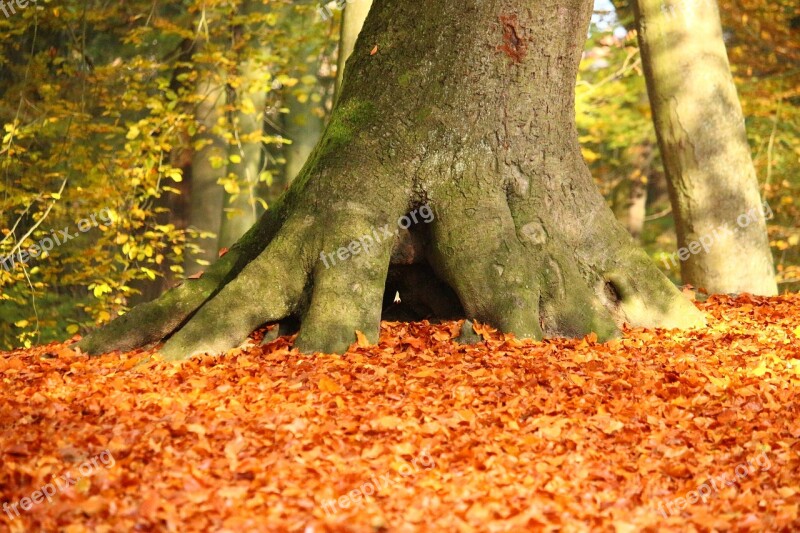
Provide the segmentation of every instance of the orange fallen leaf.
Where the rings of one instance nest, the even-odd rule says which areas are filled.
[[[341,391],[342,387],[337,383],[332,380],[326,376],[322,376],[318,382],[318,386],[321,391],[326,392],[336,393]]]

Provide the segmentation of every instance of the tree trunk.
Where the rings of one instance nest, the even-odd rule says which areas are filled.
[[[291,183],[299,174],[322,135],[324,124],[322,104],[314,102],[309,96],[310,88],[304,87],[296,90],[287,89],[284,93],[284,101],[290,112],[283,115],[284,135],[293,142],[285,148],[286,156],[286,162],[284,172],[286,184]],[[318,76],[320,64],[319,59],[308,59],[319,54],[314,42],[308,44],[300,43],[293,54],[293,63],[303,65],[296,76],[303,78],[301,74]],[[293,11],[291,16],[295,19],[292,26],[295,31],[313,31],[306,26],[309,24],[307,16]]]
[[[229,145],[226,185],[226,197],[219,238],[219,248],[230,247],[254,224],[257,218],[256,199],[260,173],[262,169],[263,131],[263,121],[266,93],[260,86],[264,83],[265,74],[258,62],[245,61],[242,66],[240,84],[228,91],[229,105],[236,108],[231,113],[232,139]]]
[[[286,147],[286,159],[285,172],[287,184],[291,182],[294,178],[298,176],[320,138],[323,130],[324,122],[322,117],[315,113],[315,108],[320,106],[309,99],[301,103],[296,96],[289,94],[287,100],[288,114],[284,116],[284,129],[286,137],[292,140],[292,144]]]
[[[192,164],[189,225],[202,235],[193,241],[200,251],[196,254],[190,250],[186,255],[184,270],[186,275],[191,276],[201,271],[206,267],[196,261],[212,262],[217,258],[218,238],[222,220],[222,211],[224,200],[224,191],[217,182],[227,176],[227,142],[217,131],[219,119],[224,116],[225,94],[224,82],[211,71],[199,70],[198,75],[197,90],[199,102],[195,112],[198,125],[198,132],[193,140],[198,149],[193,153]],[[202,237],[211,233],[214,238]]]
[[[639,40],[656,130],[668,180],[680,250],[674,256],[670,266],[675,267],[679,261],[683,281],[715,293],[749,293],[772,296],[778,291],[766,230],[765,215],[769,207],[762,204],[746,135],[743,116],[728,63],[716,1],[707,0],[638,0],[635,4]]]
[[[353,51],[357,40],[372,5],[372,0],[348,0],[342,16],[336,84],[335,93],[335,99],[339,97],[346,63]]]
[[[80,347],[92,353],[157,341],[172,334],[160,351],[170,360],[205,352],[218,353],[241,343],[257,326],[293,315],[302,319],[296,346],[304,351],[342,352],[355,340],[356,329],[376,343],[386,289],[427,279],[418,308],[445,315],[457,308],[465,315],[522,337],[581,336],[593,331],[603,340],[618,334],[617,325],[676,327],[703,324],[703,317],[660,272],[617,221],[597,190],[579,151],[574,115],[574,86],[591,10],[590,0],[551,0],[533,3],[521,0],[429,0],[376,0],[346,70],[342,93],[321,141],[292,187],[235,247],[198,280],[192,280],[153,303],[137,308],[83,341]]]
[[[228,165],[228,176],[224,180],[226,196],[219,238],[219,248],[226,248],[233,245],[257,220],[257,201],[259,178],[263,165],[264,114],[265,110],[268,72],[263,59],[271,54],[266,43],[261,41],[258,34],[246,25],[232,27],[232,45],[240,60],[238,72],[229,78],[227,95],[232,138],[229,142]],[[241,15],[263,14],[270,11],[270,7],[256,0],[246,0],[240,7]]]

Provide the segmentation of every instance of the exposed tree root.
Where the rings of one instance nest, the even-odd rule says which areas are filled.
[[[356,329],[364,332],[370,342],[376,342],[382,312],[397,290],[409,317],[434,318],[470,317],[521,337],[539,339],[543,336],[582,336],[594,331],[601,340],[617,336],[622,321],[636,325],[679,326],[698,324],[703,319],[643,254],[630,245],[620,245],[618,252],[604,255],[603,265],[616,265],[616,270],[581,272],[580,263],[561,239],[553,239],[560,232],[548,220],[513,217],[505,197],[477,196],[469,203],[462,194],[448,191],[440,202],[432,202],[436,216],[430,227],[417,227],[350,259],[325,266],[319,255],[357,241],[380,225],[373,212],[354,204],[338,223],[320,224],[320,218],[300,209],[281,225],[273,222],[248,235],[198,280],[191,280],[151,303],[139,307],[84,339],[79,346],[88,353],[131,348],[168,339],[160,351],[167,360],[178,360],[200,353],[216,354],[237,346],[262,324],[300,315],[302,325],[295,345],[304,352],[343,352],[354,342]],[[470,213],[480,212],[486,221],[476,230]],[[270,244],[259,254],[254,238]],[[391,259],[397,263],[387,278]],[[331,229],[322,237],[320,227]]]
[[[181,285],[169,290],[155,300],[138,306],[107,325],[90,333],[78,343],[77,347],[86,353],[94,355],[117,350],[124,352],[163,340],[175,331],[200,307],[239,273],[271,240],[282,224],[285,213],[282,201],[278,203],[222,257],[198,278],[185,280]]]

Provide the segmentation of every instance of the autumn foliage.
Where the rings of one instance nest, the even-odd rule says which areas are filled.
[[[290,337],[259,345],[260,331],[249,345],[217,358],[196,358],[181,364],[162,363],[145,351],[91,358],[73,352],[66,343],[0,354],[0,504],[16,502],[106,449],[115,461],[12,520],[0,513],[0,531],[517,531],[798,530],[800,423],[797,392],[800,381],[800,295],[756,299],[715,296],[697,305],[709,314],[709,327],[685,332],[627,330],[622,339],[599,345],[594,339],[522,341],[481,328],[485,340],[473,346],[454,343],[461,324],[384,323],[379,347],[356,343],[345,355],[304,355],[292,350]],[[711,479],[734,479],[693,504],[677,502]],[[367,498],[353,493],[373,478],[381,488]],[[408,464],[425,451],[433,465],[409,470]],[[742,479],[735,475],[749,462],[751,467]],[[326,507],[331,500],[348,504]]]

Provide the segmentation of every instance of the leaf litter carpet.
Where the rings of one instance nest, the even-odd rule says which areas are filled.
[[[798,531],[800,495],[800,296],[744,297],[715,296],[697,305],[709,314],[709,327],[690,331],[627,330],[622,339],[600,345],[590,337],[580,340],[520,341],[485,328],[479,331],[488,339],[471,347],[454,343],[461,323],[384,323],[379,347],[357,343],[344,355],[300,355],[284,337],[260,347],[258,332],[252,345],[216,358],[203,356],[180,364],[147,359],[147,351],[88,358],[59,343],[0,355],[0,506],[0,531],[126,532],[135,531],[323,532],[328,531]]]

